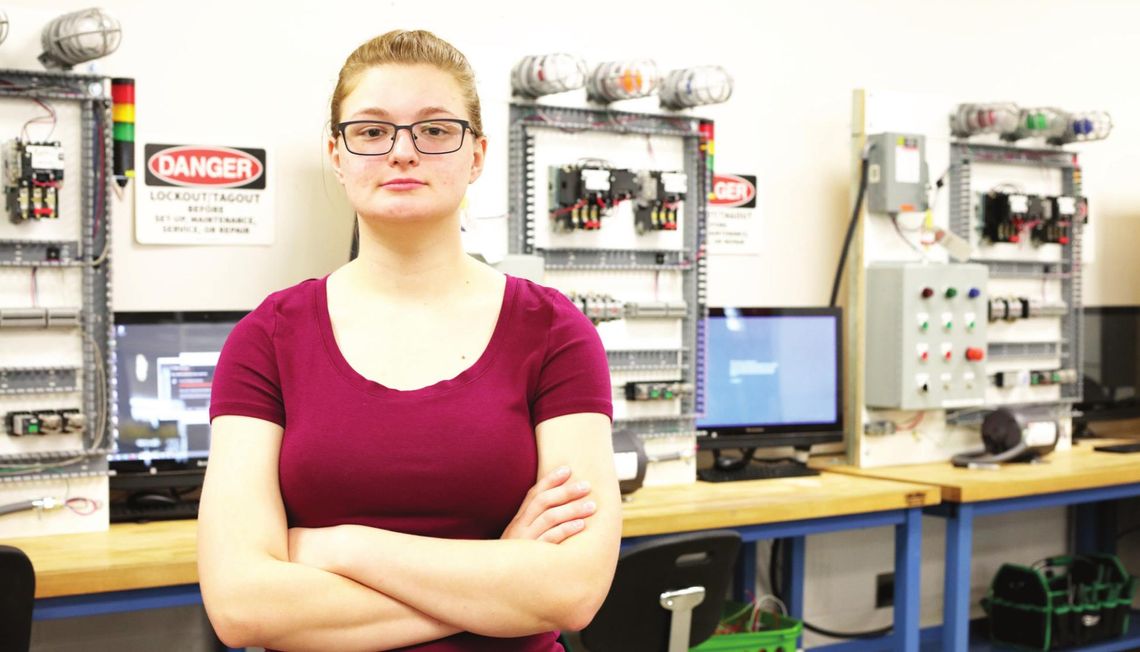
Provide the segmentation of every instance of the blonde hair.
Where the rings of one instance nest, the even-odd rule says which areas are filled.
[[[361,74],[373,66],[388,64],[428,64],[452,75],[460,87],[471,126],[476,136],[483,135],[480,104],[475,86],[474,73],[466,57],[448,42],[425,30],[393,30],[365,42],[349,55],[341,69],[331,102],[331,131],[334,138],[338,135],[337,124],[340,120],[341,103],[354,89]]]

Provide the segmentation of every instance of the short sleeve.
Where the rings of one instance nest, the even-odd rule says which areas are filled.
[[[273,340],[276,324],[276,306],[271,296],[240,321],[231,332],[223,347],[215,371],[211,389],[210,412],[211,421],[219,415],[232,415],[254,417],[285,426],[285,413],[276,350]]]
[[[606,354],[595,326],[567,298],[557,291],[552,291],[552,309],[546,347],[532,410],[534,424],[562,415],[585,412],[604,414],[612,419],[613,405],[610,375]]]

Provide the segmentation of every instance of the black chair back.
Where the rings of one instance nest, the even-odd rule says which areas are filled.
[[[31,562],[25,553],[18,548],[7,546],[0,546],[0,652],[28,652],[31,642],[32,615],[34,606],[35,576]]]
[[[668,647],[672,613],[661,605],[661,594],[691,587],[704,587],[705,598],[693,611],[688,647],[696,646],[710,637],[718,624],[741,542],[739,533],[726,530],[677,535],[648,541],[622,551],[611,590],[594,620],[581,633],[581,640],[590,652],[664,652]]]

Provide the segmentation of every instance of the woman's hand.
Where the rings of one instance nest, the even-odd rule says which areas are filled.
[[[515,516],[500,538],[534,540],[557,544],[584,530],[586,519],[596,511],[596,503],[587,499],[591,489],[588,482],[569,482],[571,470],[563,465],[541,479],[528,492]]]

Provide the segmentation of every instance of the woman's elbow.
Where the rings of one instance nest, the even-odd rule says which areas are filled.
[[[581,604],[575,605],[562,615],[557,624],[557,629],[564,631],[580,631],[590,624],[601,607],[601,600],[596,605],[584,600]]]
[[[257,645],[252,619],[243,614],[241,609],[228,603],[218,604],[216,600],[204,600],[207,615],[217,637],[227,648],[244,648]]]
[[[607,573],[601,573],[599,577],[589,578],[584,578],[574,590],[567,593],[574,595],[567,603],[563,605],[556,617],[558,629],[569,631],[579,631],[585,628],[594,618],[608,595],[613,575],[612,570]]]
[[[240,582],[223,581],[201,581],[203,602],[208,618],[218,639],[230,648],[241,648],[264,645],[263,637],[264,621],[262,617],[254,613],[255,606],[261,603],[244,591]]]

